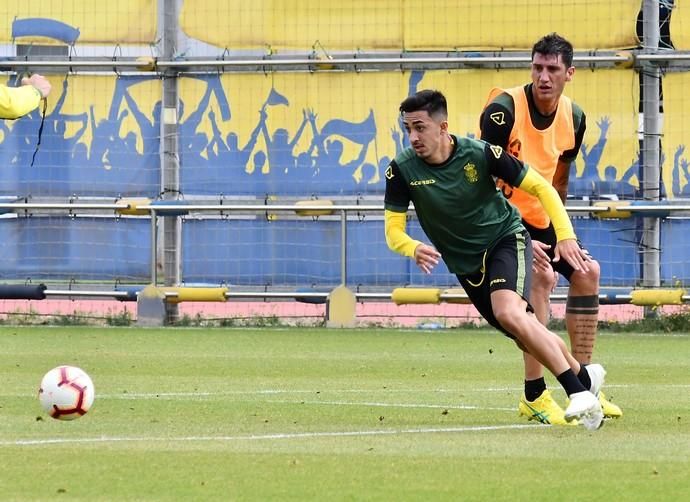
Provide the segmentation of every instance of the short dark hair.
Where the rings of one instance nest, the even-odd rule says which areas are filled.
[[[435,115],[442,115],[444,119],[448,117],[447,104],[445,96],[440,91],[427,89],[419,91],[403,100],[399,108],[401,114],[417,111],[426,111],[431,118]]]
[[[567,68],[572,67],[573,57],[573,47],[571,43],[561,36],[554,32],[544,36],[535,43],[532,49],[531,57],[534,58],[535,52],[544,55],[560,55],[563,62]]]

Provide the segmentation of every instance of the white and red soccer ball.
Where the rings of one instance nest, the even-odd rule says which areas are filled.
[[[39,390],[39,400],[43,408],[51,417],[61,420],[72,420],[80,417],[87,413],[93,404],[95,394],[93,382],[86,372],[77,367],[64,365],[54,368],[46,373],[41,382]]]

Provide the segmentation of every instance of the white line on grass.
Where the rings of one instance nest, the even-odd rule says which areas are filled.
[[[365,394],[370,395],[374,393],[382,393],[386,394],[390,393],[405,394],[410,393],[419,394],[420,392],[437,393],[445,393],[486,392],[498,392],[513,391],[517,392],[522,389],[516,387],[512,389],[505,388],[499,389],[456,389],[452,390],[440,389],[423,390],[417,389],[331,389],[320,390],[318,389],[306,390],[298,390],[280,389],[223,391],[219,392],[170,392],[150,393],[124,392],[120,394],[99,394],[98,398],[127,400],[161,398],[186,398],[211,397],[257,395],[294,395],[298,394],[317,395],[350,394]]]
[[[297,404],[322,405],[349,406],[362,406],[379,407],[402,408],[420,408],[443,409],[474,410],[508,411],[512,412],[517,411],[515,407],[510,408],[500,407],[489,407],[469,405],[446,405],[432,404],[410,403],[393,403],[371,402],[354,402],[332,401],[289,401],[269,400],[268,403],[282,403]]]
[[[420,408],[443,409],[472,410],[508,411],[513,413],[516,407],[490,407],[471,405],[452,405],[417,403],[406,403],[362,402],[307,400],[294,401],[284,400],[267,400],[262,402],[277,404],[297,404],[320,405],[343,406],[362,406],[377,407],[400,408]],[[136,399],[169,398],[183,397],[184,398],[213,397],[217,395],[225,395],[225,393],[213,394],[215,393],[163,393],[159,394],[131,394],[107,396],[100,396],[104,397],[118,399],[125,399],[129,398]],[[270,392],[270,394],[283,394],[283,392]],[[364,393],[368,391],[356,391],[359,393]],[[314,394],[314,391],[309,391],[308,394]],[[265,392],[259,392],[259,394],[265,394]]]
[[[375,430],[328,432],[279,433],[259,435],[213,436],[165,437],[109,437],[87,438],[57,438],[26,440],[0,441],[0,446],[42,446],[49,445],[121,442],[174,442],[245,441],[295,439],[326,437],[353,437],[391,435],[450,433],[475,432],[509,430],[543,427],[543,424],[514,424],[512,425],[452,427],[448,428],[430,428],[387,430]]]
[[[103,394],[98,397],[110,399],[145,399],[165,397],[207,397],[241,395],[270,395],[311,394],[328,395],[349,393],[353,394],[394,393],[412,393],[417,394],[421,392],[434,393],[448,393],[461,394],[473,392],[521,392],[523,387],[505,387],[493,388],[435,389],[426,390],[422,389],[315,389],[308,390],[300,389],[280,389],[246,390],[211,392],[177,392],[143,393],[130,392],[119,394]],[[652,387],[675,388],[690,388],[690,384],[661,384],[641,383],[639,384],[605,384],[605,388],[648,388]],[[561,387],[548,386],[555,391]]]
[[[459,394],[493,392],[522,392],[522,387],[491,387],[487,388],[430,389],[338,389],[280,389],[244,390],[213,392],[165,392],[153,393],[125,392],[117,394],[97,394],[98,399],[115,399],[126,400],[166,398],[207,398],[238,395],[286,395],[295,394],[328,395],[349,393],[354,394],[368,394],[381,393],[388,394],[395,393],[400,394],[411,393],[418,394],[418,392]],[[605,384],[606,389],[616,388],[620,389],[627,388],[655,388],[659,387],[671,389],[685,389],[690,388],[690,384],[670,384],[634,383],[632,384]],[[0,397],[7,398],[15,398],[36,397],[36,392],[29,394],[25,393],[9,394],[0,393]],[[549,386],[549,388],[558,391],[561,387]]]
[[[312,395],[341,394],[349,393],[354,394],[393,393],[404,394],[424,392],[434,393],[488,392],[511,391],[517,392],[521,389],[516,387],[512,389],[507,388],[501,389],[432,389],[428,390],[418,389],[313,389],[309,390],[299,389],[279,389],[219,391],[215,392],[205,391],[179,392],[124,392],[115,394],[111,393],[99,393],[97,397],[103,399],[118,399],[127,400],[161,398],[185,398],[260,395],[281,395],[304,394]],[[36,391],[30,394],[26,393],[4,394],[0,392],[0,397],[36,397]]]
[[[208,392],[182,392],[140,393],[106,394],[98,394],[100,398],[125,400],[130,399],[178,398],[217,397],[229,396],[274,395],[287,395],[300,394],[317,395],[352,394],[363,394],[370,395],[378,391],[363,390],[327,390],[317,391],[313,390],[309,391],[266,391]],[[434,393],[439,392],[434,390],[430,391],[422,391],[417,389],[413,390],[399,391],[396,393],[410,393],[419,394],[419,392],[427,392]],[[461,392],[456,390],[454,393]]]

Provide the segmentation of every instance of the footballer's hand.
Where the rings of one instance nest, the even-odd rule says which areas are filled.
[[[414,254],[414,259],[418,267],[425,273],[430,274],[433,269],[439,262],[441,255],[435,248],[426,244],[421,244],[416,247]]]
[[[533,269],[535,272],[540,270],[547,271],[551,269],[550,261],[551,261],[547,253],[551,246],[540,241],[532,240],[533,258]]]
[[[580,247],[576,239],[567,239],[558,242],[554,252],[555,255],[554,262],[564,259],[568,263],[577,271],[588,272],[589,268],[587,264],[592,259],[586,251]]]

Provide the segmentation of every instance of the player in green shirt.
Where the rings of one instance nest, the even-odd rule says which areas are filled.
[[[405,99],[399,107],[411,146],[396,157],[386,170],[385,231],[387,244],[393,251],[413,259],[423,272],[430,273],[442,258],[450,271],[456,275],[475,307],[490,324],[514,340],[519,347],[533,356],[554,374],[571,400],[564,414],[568,420],[577,420],[588,429],[600,428],[603,417],[601,406],[595,395],[603,383],[605,371],[598,363],[582,367],[568,350],[562,339],[550,331],[537,320],[528,301],[531,276],[532,250],[529,235],[522,224],[519,214],[506,200],[496,186],[495,177],[538,197],[553,222],[558,241],[555,250],[555,260],[565,259],[575,270],[586,270],[589,257],[578,245],[571,223],[556,191],[537,173],[497,146],[469,138],[457,138],[448,132],[448,111],[445,97],[439,91],[423,90]],[[406,212],[411,201],[421,225],[432,245],[413,240],[406,232]]]

